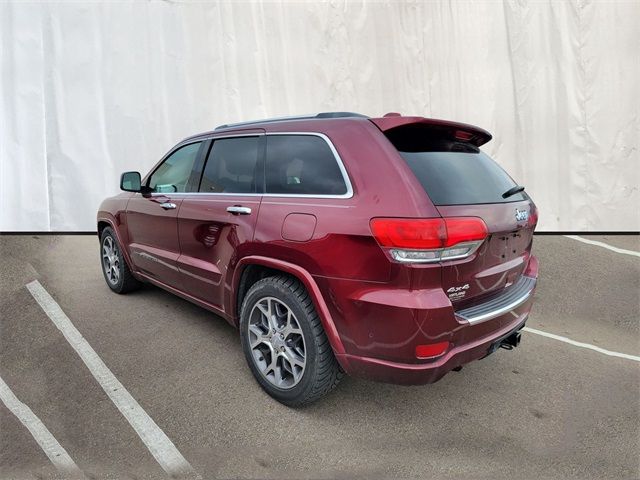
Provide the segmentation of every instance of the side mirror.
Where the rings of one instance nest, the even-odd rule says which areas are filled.
[[[141,177],[139,172],[124,172],[121,176],[120,182],[120,186],[121,190],[129,192],[141,192]]]

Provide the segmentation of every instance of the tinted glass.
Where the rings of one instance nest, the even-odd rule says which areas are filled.
[[[519,193],[504,199],[502,194],[516,185],[506,172],[487,155],[480,151],[472,153],[468,152],[399,152],[403,157],[435,205],[449,205],[495,203],[501,203],[519,201],[527,198],[524,193]]]
[[[153,192],[160,192],[164,193],[175,192],[185,192],[201,143],[197,142],[180,148],[168,157],[156,170],[149,179],[149,187],[151,187]]]
[[[336,159],[326,141],[320,137],[307,135],[273,135],[267,137],[267,150],[265,170],[266,180],[266,192],[274,194],[320,195],[341,195],[347,193],[347,188]]]
[[[256,169],[258,158],[259,137],[239,137],[234,138],[215,140],[206,163],[200,186],[200,192],[211,193],[256,193]]]

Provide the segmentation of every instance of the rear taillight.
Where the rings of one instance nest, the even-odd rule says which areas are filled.
[[[539,215],[537,207],[533,204],[532,203],[530,212],[528,218],[527,226],[530,228],[535,229],[536,226],[538,221],[538,217]]]
[[[449,218],[411,219],[387,218],[373,218],[370,223],[372,232],[381,247],[387,250],[393,259],[400,262],[419,262],[424,263],[458,259],[467,257],[477,250],[487,236],[488,232],[486,225],[482,219],[477,217],[453,217]]]

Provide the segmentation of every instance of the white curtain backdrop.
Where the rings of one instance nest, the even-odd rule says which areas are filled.
[[[640,230],[639,156],[640,116],[640,1],[543,1],[229,2],[139,1],[123,2],[5,2],[0,4],[0,231],[60,231],[95,230],[95,212],[102,198],[117,193],[119,174],[125,170],[146,171],[179,139],[224,123],[266,117],[336,110],[356,111],[376,117],[390,111],[462,121],[482,126],[495,135],[485,149],[528,189],[542,213],[538,230]]]

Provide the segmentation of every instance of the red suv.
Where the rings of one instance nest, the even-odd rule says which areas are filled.
[[[110,289],[123,294],[148,281],[216,313],[240,330],[240,340],[249,366],[261,387],[280,402],[293,406],[311,402],[333,389],[344,373],[385,382],[414,385],[435,382],[447,373],[500,348],[515,348],[531,307],[538,269],[536,258],[531,255],[532,235],[537,222],[537,210],[527,193],[478,147],[492,139],[486,130],[461,123],[391,114],[375,119],[346,111],[228,125],[186,139],[171,149],[143,179],[135,171],[122,174],[120,195],[104,200],[97,215],[103,273]]]

